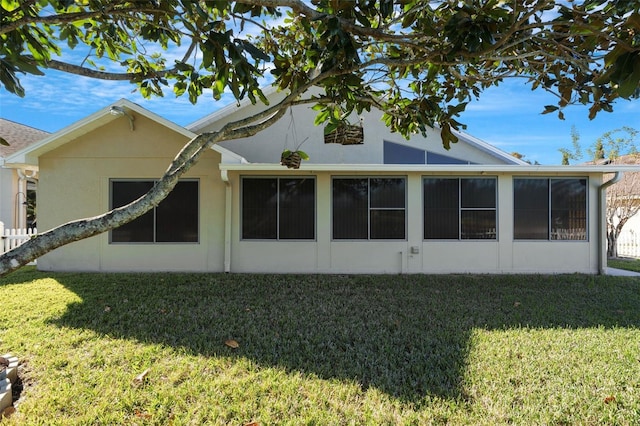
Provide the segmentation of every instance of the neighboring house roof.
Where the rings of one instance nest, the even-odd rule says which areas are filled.
[[[135,127],[135,115],[139,114],[191,139],[198,135],[140,106],[125,99],[120,100],[54,133],[43,139],[7,156],[6,163],[34,166],[38,166],[38,157],[71,141],[93,130],[123,117],[113,112],[123,108],[133,119],[131,127]],[[222,154],[226,162],[239,163],[247,160],[222,147],[215,146],[212,148]]]
[[[47,137],[50,133],[6,119],[0,118],[0,137],[10,144],[8,146],[0,145],[0,158],[4,158],[41,140]]]
[[[633,204],[640,203],[640,194],[637,193],[640,186],[640,154],[628,154],[616,158],[610,162],[610,164],[617,165],[634,165],[639,166],[639,170],[634,172],[625,173],[620,181],[614,185],[617,194],[625,194],[628,199],[633,200]]]
[[[581,165],[588,166],[615,166],[615,170],[619,170],[628,172],[623,175],[621,180],[614,185],[616,188],[618,193],[628,193],[630,198],[635,198],[640,199],[640,194],[634,194],[632,193],[637,185],[637,177],[636,173],[640,173],[640,154],[626,154],[613,159],[602,159],[586,162]],[[619,166],[636,166],[636,170],[625,169],[627,170],[621,170]],[[613,176],[609,175],[604,177],[606,181]],[[629,175],[628,173],[634,173],[633,175]]]

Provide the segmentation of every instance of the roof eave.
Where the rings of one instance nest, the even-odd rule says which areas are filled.
[[[120,100],[50,135],[42,140],[12,154],[6,157],[5,163],[28,165],[33,166],[38,166],[38,157],[79,137],[97,128],[107,124],[119,118],[109,111],[114,107],[123,107],[135,113],[146,117],[190,139],[196,136],[194,133],[136,104],[125,99]]]
[[[368,173],[399,173],[420,172],[429,173],[492,174],[511,173],[523,175],[571,175],[595,173],[601,174],[619,172],[640,172],[640,166],[619,165],[621,166],[545,166],[540,165],[534,166],[528,164],[522,165],[419,165],[393,164],[321,164],[303,163],[299,169],[288,169],[279,164],[271,163],[246,163],[244,164],[220,164],[220,169],[229,171],[296,172],[302,173],[307,172],[338,172],[349,173],[353,172]]]

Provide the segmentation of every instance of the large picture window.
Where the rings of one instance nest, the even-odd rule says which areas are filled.
[[[424,216],[424,239],[496,239],[496,195],[497,183],[495,178],[424,178],[423,182]]]
[[[406,239],[406,178],[334,178],[332,182],[333,218],[333,239],[339,240],[344,239],[360,240],[401,239]]]
[[[514,183],[514,239],[543,240],[587,240],[587,179],[581,178],[554,178],[548,179],[526,178],[515,178]]]
[[[242,239],[282,240],[309,240],[315,238],[315,178],[254,178],[244,177],[242,181]]]
[[[140,217],[111,231],[109,240],[113,243],[197,243],[199,239],[199,182],[195,180],[180,180],[173,190],[159,205]],[[117,208],[132,202],[150,190],[154,184],[154,180],[111,180],[110,185],[110,208]]]

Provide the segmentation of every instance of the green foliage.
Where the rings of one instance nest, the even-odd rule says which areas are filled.
[[[309,156],[306,152],[299,150],[291,151],[293,150],[285,149],[282,153],[282,158],[287,158],[294,154],[298,154],[302,160],[309,160]]]
[[[614,268],[636,272],[640,273],[640,259],[630,259],[632,258],[626,259],[619,258],[617,259],[608,259],[608,266]]]
[[[605,159],[614,160],[621,155],[638,154],[638,149],[637,142],[638,130],[628,126],[623,127],[605,132],[590,145],[585,149],[587,156],[587,161],[596,161]],[[571,160],[578,161],[583,158],[583,148],[580,142],[579,132],[572,126],[572,147],[559,149],[563,156],[563,164],[567,163]]]
[[[23,97],[21,74],[42,75],[47,67],[93,77],[131,81],[144,96],[162,96],[166,87],[194,102],[208,93],[217,101],[228,90],[237,99],[266,102],[260,87],[271,78],[279,89],[296,93],[318,85],[323,94],[298,100],[318,104],[318,123],[334,130],[351,115],[375,106],[383,110],[385,124],[406,137],[439,126],[445,148],[457,140],[453,131],[465,128],[458,119],[470,101],[480,96],[484,90],[509,78],[525,78],[534,90],[548,90],[558,95],[558,104],[543,106],[543,113],[554,113],[563,118],[563,108],[576,103],[590,105],[590,118],[602,111],[612,111],[614,100],[640,97],[640,7],[638,2],[594,0],[571,2],[552,0],[481,1],[363,0],[338,0],[249,2],[177,0],[141,0],[134,2],[50,0],[31,2],[1,0],[0,21],[0,82],[7,91]]]

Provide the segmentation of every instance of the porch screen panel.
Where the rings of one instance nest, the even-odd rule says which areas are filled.
[[[423,180],[424,202],[424,239],[458,239],[459,229],[459,206],[458,179],[440,178],[427,178]]]
[[[461,210],[460,217],[461,229],[460,239],[496,239],[496,216],[497,182],[495,178],[462,178],[460,181],[460,194]]]
[[[460,212],[461,218],[461,239],[496,239],[496,212],[488,210],[464,210]]]
[[[370,239],[405,239],[405,210],[406,198],[405,179],[401,178],[372,178],[369,180],[370,202]]]
[[[278,223],[277,218],[278,194],[278,186],[277,179],[273,178],[244,178],[242,181],[242,239],[276,239]]]
[[[353,178],[345,178],[343,179],[333,179],[332,184],[333,216],[332,220],[333,224],[333,239],[368,239],[368,179]]]
[[[112,230],[111,233],[111,242],[121,243],[144,242],[154,242],[154,208],[152,210],[130,222]],[[153,185],[153,181],[111,181],[111,208],[121,207],[135,200],[149,191]]]
[[[279,239],[315,239],[315,179],[287,179],[281,178],[279,181]]]
[[[513,183],[514,189],[514,239],[549,239],[549,183],[548,179],[514,179]]]
[[[199,185],[198,181],[180,181],[169,195],[156,207],[156,242],[188,242],[193,243],[198,242],[199,228]]]
[[[587,223],[586,219],[587,197],[587,184],[586,179],[551,179],[551,239],[556,240],[586,240],[586,231]]]

